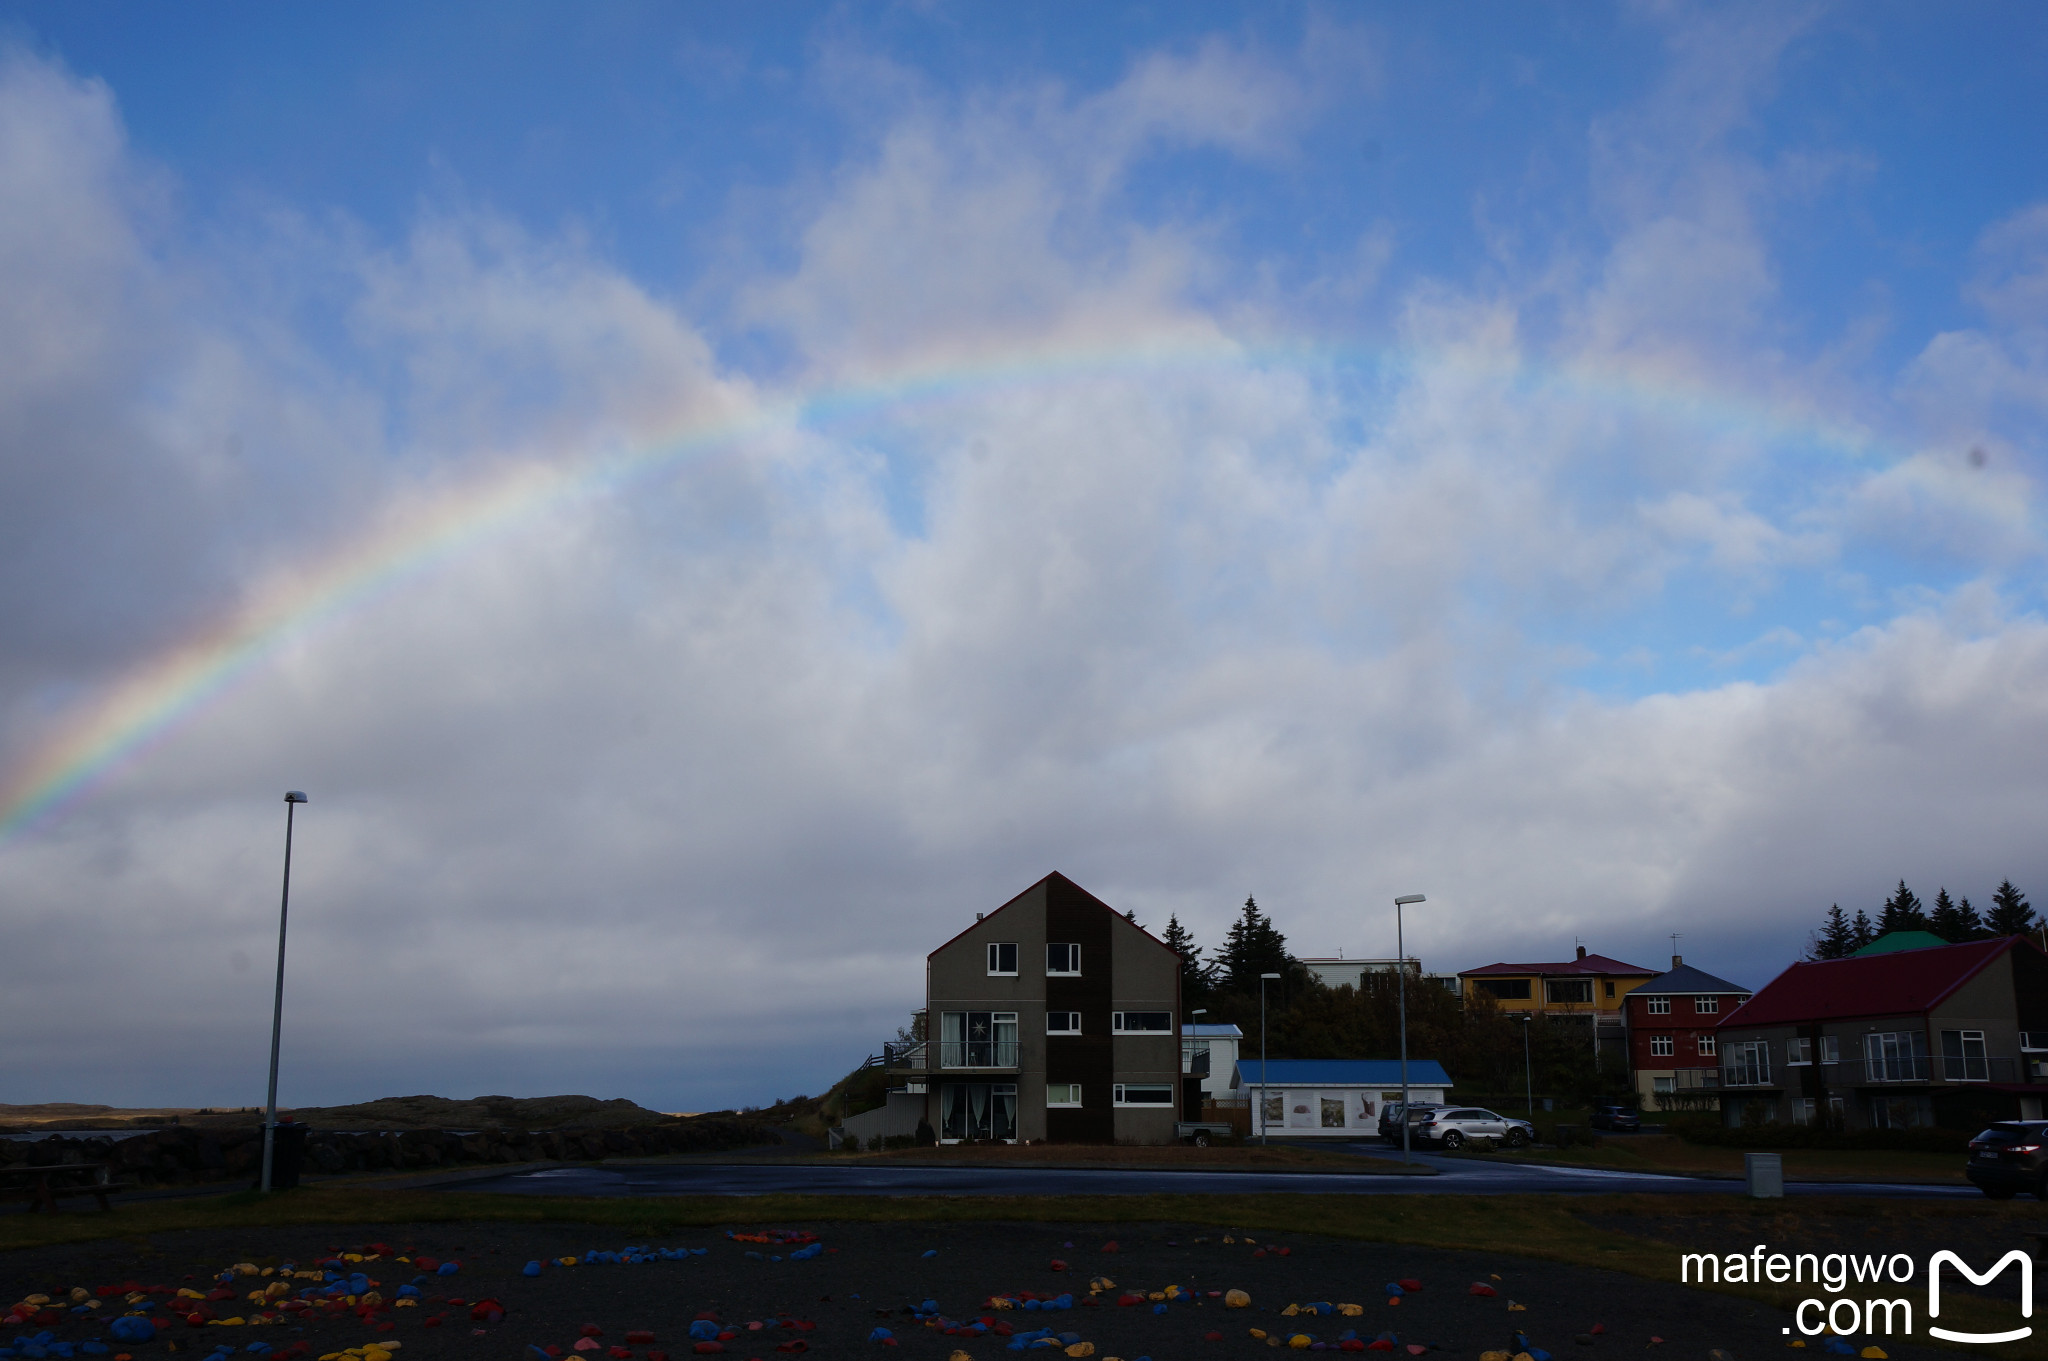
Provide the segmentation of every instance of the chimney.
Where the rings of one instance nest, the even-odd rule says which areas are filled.
[[[1576,959],[1583,960],[1587,953],[1584,945],[1577,946]]]
[[[1672,968],[1675,970],[1682,966],[1683,962],[1681,955],[1675,954],[1672,957]]]

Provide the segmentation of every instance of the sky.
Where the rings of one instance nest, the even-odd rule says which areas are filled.
[[[924,954],[1053,869],[1157,930],[1173,915],[1213,947],[1251,894],[1302,954],[1392,954],[1396,894],[1426,893],[1405,938],[1432,972],[1590,950],[1656,967],[1670,955],[1754,987],[1795,959],[1830,903],[1874,913],[1895,881],[1987,901],[2001,878],[2048,896],[2048,627],[2041,478],[2048,469],[2048,13],[2028,4],[1016,4],[69,6],[0,0],[0,930],[0,1100],[244,1106],[263,1100],[288,788],[311,796],[295,815],[281,1102],[577,1092],[690,1111],[818,1092],[888,1040],[922,998]]]

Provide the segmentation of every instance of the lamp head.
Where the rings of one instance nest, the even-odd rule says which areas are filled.
[[[286,793],[283,799],[288,803],[304,804],[309,801],[307,795],[301,791],[293,790]]]
[[[1190,1016],[1198,1016],[1207,1014],[1207,1009],[1203,1008],[1199,1008],[1191,1011]]]
[[[1261,973],[1261,980],[1277,980],[1283,976],[1278,973]]]
[[[1425,894],[1402,895],[1395,899],[1395,906],[1403,906],[1411,904],[1422,903],[1426,901]]]

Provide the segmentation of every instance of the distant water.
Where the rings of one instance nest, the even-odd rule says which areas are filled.
[[[32,1132],[22,1132],[8,1133],[0,1136],[13,1141],[35,1141],[54,1136],[73,1138],[91,1138],[104,1137],[116,1142],[137,1136],[157,1132],[153,1129],[143,1128],[125,1128],[110,1130],[88,1130],[42,1129]]]

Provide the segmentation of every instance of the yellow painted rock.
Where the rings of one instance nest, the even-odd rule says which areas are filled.
[[[91,1298],[91,1293],[82,1287],[74,1287],[70,1292],[69,1297],[73,1303],[82,1303]]]
[[[1511,1312],[1521,1311],[1526,1312],[1526,1307],[1510,1300],[1507,1306],[1507,1310]]]
[[[557,1264],[566,1267],[572,1267],[577,1265],[577,1258],[573,1256],[566,1256],[557,1259]]]
[[[1095,1355],[1095,1345],[1091,1342],[1084,1341],[1065,1347],[1065,1354],[1072,1358],[1087,1358]]]
[[[1517,1352],[1514,1361],[1534,1361],[1528,1352]]]
[[[1504,1350],[1489,1350],[1481,1354],[1480,1361],[1511,1361],[1510,1353]]]
[[[39,1306],[49,1303],[49,1296],[44,1294],[33,1294],[25,1296],[23,1302]]]
[[[1165,1299],[1170,1300],[1174,1300],[1180,1298],[1183,1292],[1177,1284],[1167,1286],[1162,1294]]]
[[[1313,1340],[1306,1334],[1296,1334],[1288,1339],[1288,1347],[1295,1349],[1306,1349],[1310,1347]]]
[[[420,1302],[416,1299],[407,1297],[399,1299],[393,1303],[393,1308],[417,1307]]]
[[[1859,1355],[1867,1361],[1886,1361],[1887,1353],[1879,1347],[1873,1345],[1863,1348]]]
[[[1237,1240],[1232,1235],[1224,1235],[1221,1240],[1225,1244],[1234,1244]]]
[[[1353,1303],[1341,1303],[1336,1306],[1339,1314],[1348,1317],[1357,1317],[1363,1314],[1363,1306]]]
[[[1281,1311],[1282,1316],[1289,1317],[1297,1316],[1301,1312],[1299,1304],[1291,1303]]]
[[[177,1297],[195,1299],[205,1299],[203,1294],[189,1288],[180,1288],[177,1292]],[[36,1297],[31,1297],[29,1302],[37,1302]]]
[[[232,1268],[238,1276],[257,1276],[261,1274],[261,1269],[253,1263],[236,1263]]]
[[[1248,1308],[1251,1303],[1251,1298],[1248,1293],[1240,1289],[1229,1289],[1224,1296],[1225,1306],[1229,1308]]]
[[[1153,1302],[1158,1302],[1166,1300],[1169,1297],[1161,1291],[1148,1292],[1147,1299]]]
[[[1253,1338],[1262,1339],[1266,1338],[1267,1334],[1264,1330],[1257,1328],[1250,1328],[1249,1333]]]
[[[948,1361],[974,1361],[970,1354],[962,1350],[955,1350],[949,1356]]]
[[[364,1256],[360,1254],[349,1253],[342,1255],[342,1260],[352,1263],[359,1263],[365,1260]]]

